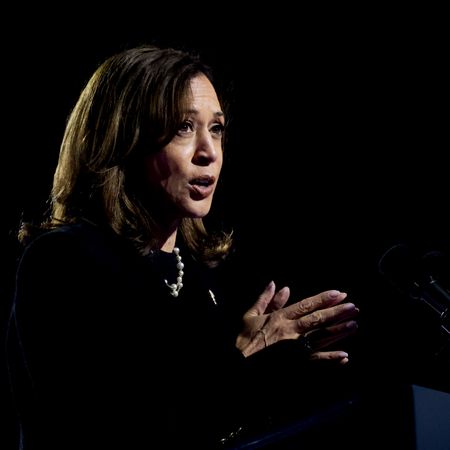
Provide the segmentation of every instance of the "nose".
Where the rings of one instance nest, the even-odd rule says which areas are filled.
[[[193,161],[195,164],[204,166],[208,165],[217,160],[218,156],[221,151],[221,140],[214,139],[211,134],[208,130],[203,130],[205,131],[198,132],[195,145],[196,145]]]

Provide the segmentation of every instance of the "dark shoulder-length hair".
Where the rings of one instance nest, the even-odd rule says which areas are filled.
[[[158,225],[152,216],[151,200],[142,196],[135,175],[138,163],[144,153],[157,152],[171,141],[183,119],[191,79],[200,73],[205,75],[213,82],[211,70],[196,56],[180,50],[147,45],[126,50],[107,59],[95,72],[82,92],[68,120],[61,146],[58,163],[54,176],[51,198],[51,213],[42,228],[51,228],[85,219],[96,223],[110,226],[116,233],[130,240],[141,252],[155,247],[158,234]],[[231,244],[231,233],[208,235],[202,220],[186,218],[181,223],[180,230],[187,245],[201,260],[213,265],[229,252]]]

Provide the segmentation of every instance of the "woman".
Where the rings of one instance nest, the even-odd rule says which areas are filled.
[[[272,281],[242,318],[235,315],[240,300],[238,288],[234,296],[226,298],[215,269],[231,250],[232,241],[230,233],[208,234],[202,220],[209,213],[222,168],[225,114],[214,86],[210,69],[193,56],[177,50],[143,46],[112,56],[99,67],[84,89],[67,123],[53,184],[50,217],[36,230],[24,225],[19,236],[27,245],[19,265],[9,341],[16,404],[20,415],[22,448],[108,448],[113,445],[125,448],[177,448],[185,443],[207,448],[226,443],[258,416],[256,376],[268,351],[285,355],[280,343],[295,343],[295,358],[347,363],[348,354],[329,346],[355,332],[357,310],[353,304],[343,302],[347,294],[330,290],[288,306],[289,288],[277,289]]]

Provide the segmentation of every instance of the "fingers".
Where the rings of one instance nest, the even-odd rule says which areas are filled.
[[[315,352],[310,355],[310,360],[323,361],[331,361],[343,365],[349,363],[349,356],[347,352],[341,351],[328,351],[326,352]]]
[[[272,280],[266,287],[262,293],[252,307],[245,313],[244,317],[258,316],[263,314],[274,295],[275,291],[275,284]]]
[[[359,311],[353,303],[346,303],[344,304],[338,305],[324,309],[317,310],[298,319],[299,332],[315,329],[316,328],[327,324],[338,323],[356,316]]]
[[[286,308],[285,312],[286,318],[294,320],[299,318],[314,311],[330,307],[341,303],[347,296],[346,292],[341,292],[337,290],[330,290],[304,299]]]
[[[247,329],[240,334],[245,337],[246,341],[251,341],[263,334],[265,347],[283,339],[296,339],[307,334],[306,341],[311,344],[306,350],[307,354],[314,352],[321,353],[322,349],[356,332],[357,325],[353,318],[360,312],[353,303],[342,303],[347,297],[346,293],[335,290],[325,291],[315,296],[309,297],[294,304],[286,307],[290,294],[289,288],[285,287],[276,292],[275,282],[271,281],[266,287],[252,307],[245,313],[244,320]],[[325,355],[337,355],[332,352]]]
[[[316,309],[309,313],[307,313],[302,316],[296,321],[297,327],[297,331],[300,335],[304,333],[326,325],[335,324],[353,318],[358,314],[359,310],[353,303],[344,303],[342,304],[337,304],[320,309]],[[328,290],[328,293],[322,293],[315,297],[316,304],[324,304],[336,302],[336,300],[341,301],[346,298],[346,293],[340,293],[336,294],[337,291],[332,291],[331,297]],[[311,303],[307,303],[307,308],[311,308]],[[314,297],[310,297],[308,300],[309,302]],[[325,300],[322,299],[326,296]]]
[[[290,291],[289,287],[284,287],[278,291],[273,297],[269,303],[267,307],[265,312],[267,313],[273,311],[278,310],[284,307],[290,296]]]
[[[358,326],[356,320],[349,320],[344,322],[326,327],[323,331],[329,334],[329,335],[341,337],[346,337],[353,334],[357,331]],[[323,330],[319,330],[318,333],[319,333]]]
[[[288,287],[284,287],[275,293],[276,288],[275,284],[272,280],[266,287],[253,306],[246,312],[245,317],[257,316],[271,312],[283,308],[288,300],[290,295],[290,291]]]
[[[357,331],[358,327],[357,322],[353,320],[350,320],[345,322],[312,331],[307,334],[309,343],[313,349],[318,350],[325,348],[335,343],[352,335]]]

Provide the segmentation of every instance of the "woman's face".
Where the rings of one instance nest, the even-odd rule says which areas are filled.
[[[214,88],[206,76],[198,75],[190,81],[191,99],[185,112],[183,120],[176,135],[160,152],[146,156],[145,165],[147,179],[152,189],[159,191],[162,195],[163,214],[167,214],[167,219],[176,221],[184,217],[197,218],[204,217],[210,210],[213,196],[221,170],[223,158],[222,151],[222,138],[224,126],[224,116]]]

